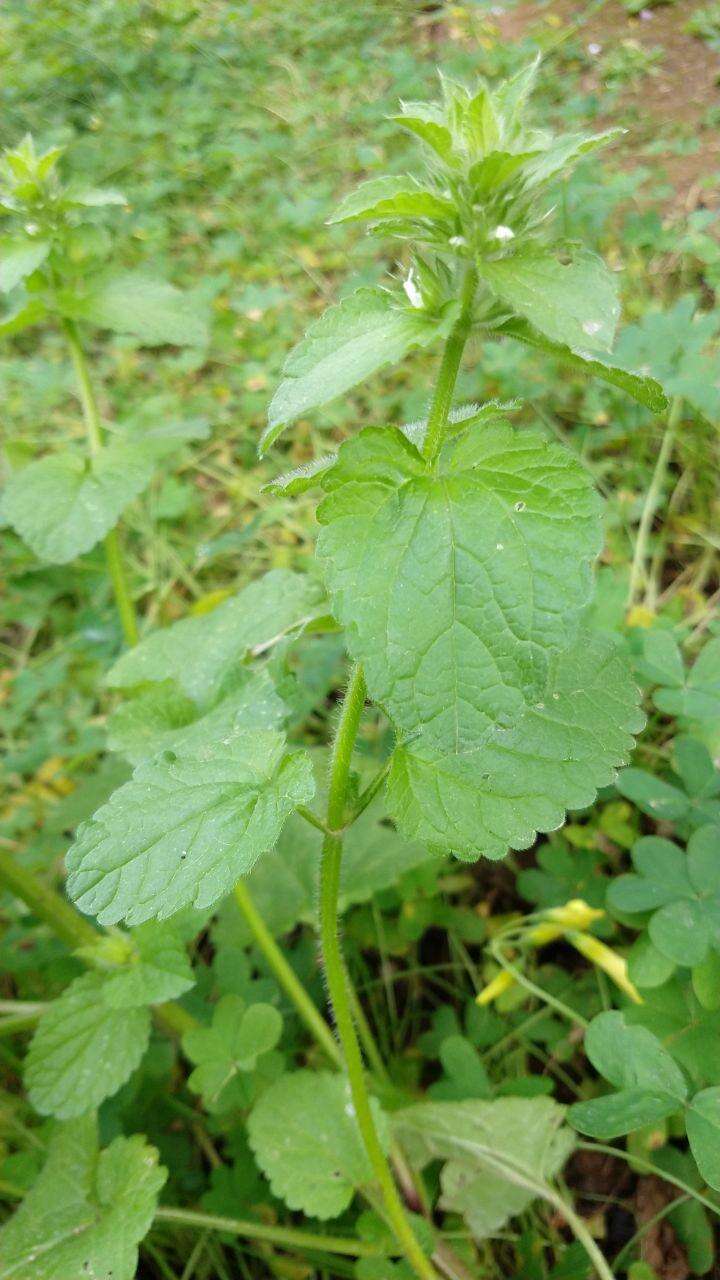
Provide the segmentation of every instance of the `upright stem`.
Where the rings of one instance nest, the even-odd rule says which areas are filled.
[[[630,608],[634,603],[642,581],[646,577],[645,563],[649,536],[653,520],[658,508],[677,431],[682,415],[682,398],[676,395],[672,401],[662,442],[657,458],[650,485],[647,492],[638,528],[631,570],[627,603]]]
[[[101,420],[85,357],[77,327],[72,320],[64,320],[63,326],[71,356],[84,418],[89,448],[92,455],[98,455],[104,445]],[[134,605],[128,590],[116,529],[110,529],[104,540],[107,566],[125,639],[130,646],[137,644],[138,634]]]
[[[339,1068],[343,1067],[343,1058],[337,1043],[329,1027],[320,1014],[293,970],[286,960],[252,899],[245,882],[241,879],[236,885],[234,891],[235,900],[257,944],[268,962],[280,985],[289,997],[308,1028],[329,1059]]]
[[[452,399],[460,363],[472,322],[472,309],[478,281],[477,273],[474,267],[470,267],[465,278],[461,299],[460,315],[447,340],[429,414],[423,450],[423,455],[432,462],[439,451],[452,404]]]
[[[338,929],[338,899],[343,840],[342,830],[345,824],[351,758],[366,695],[365,682],[361,667],[356,665],[347,689],[333,749],[327,813],[328,833],[323,841],[320,898],[320,928],[322,949],[330,998],[343,1051],[357,1123],[373,1172],[381,1190],[387,1218],[405,1255],[421,1280],[436,1280],[436,1272],[417,1241],[407,1216],[377,1132],[366,1083],[360,1047],[354,1024]]]

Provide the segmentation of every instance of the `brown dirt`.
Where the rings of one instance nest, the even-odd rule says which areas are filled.
[[[494,18],[503,38],[512,39],[540,28],[547,32],[548,26],[559,30],[573,24],[584,46],[598,44],[606,51],[626,40],[633,40],[646,49],[662,48],[664,58],[650,74],[640,76],[624,89],[620,100],[623,108],[635,117],[637,124],[631,129],[626,148],[627,162],[637,164],[638,142],[647,143],[654,141],[657,125],[667,136],[675,126],[698,139],[699,147],[693,155],[675,155],[669,147],[651,161],[661,167],[674,192],[671,203],[688,211],[698,206],[720,204],[720,126],[702,126],[709,108],[720,107],[720,59],[703,41],[686,33],[683,28],[694,11],[708,0],[681,0],[646,11],[647,18],[630,17],[618,0],[609,0],[585,18],[586,6],[567,0],[551,0],[550,4],[523,3]],[[583,76],[584,91],[603,90],[600,72],[591,68]]]

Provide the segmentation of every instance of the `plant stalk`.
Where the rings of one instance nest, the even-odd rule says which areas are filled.
[[[323,841],[320,896],[320,935],[329,993],[347,1071],[356,1120],[367,1155],[381,1191],[387,1218],[406,1257],[421,1280],[437,1280],[436,1272],[417,1241],[407,1216],[377,1132],[366,1083],[360,1046],[354,1023],[338,929],[338,899],[343,842],[340,834],[345,820],[351,759],[366,696],[364,676],[360,666],[355,666],[349,683],[333,748],[327,814],[328,833]]]
[[[79,398],[81,403],[90,453],[95,457],[101,452],[103,445],[103,431],[98,407],[91,381],[88,367],[76,324],[70,320],[64,320],[63,326],[75,372]],[[104,541],[107,566],[125,639],[128,645],[134,646],[139,639],[134,605],[128,590],[117,531],[115,527],[106,534]]]
[[[74,950],[96,944],[101,935],[90,922],[57,892],[46,885],[5,851],[0,849],[0,883],[27,905],[38,918],[48,925],[58,937]],[[153,1011],[157,1020],[168,1030],[178,1036],[197,1026],[196,1019],[181,1006],[172,1001],[154,1006]]]
[[[452,404],[454,390],[461,359],[471,329],[473,304],[478,282],[477,270],[472,265],[468,270],[462,290],[460,315],[447,340],[429,413],[422,455],[430,462],[434,461],[440,449]]]
[[[311,1233],[298,1229],[268,1225],[263,1223],[230,1218],[171,1207],[161,1207],[156,1210],[155,1222],[170,1222],[197,1228],[201,1230],[216,1230],[251,1239],[261,1240],[290,1248],[321,1251],[352,1257],[377,1256],[377,1247],[371,1243],[355,1239]]]
[[[344,1068],[342,1054],[329,1026],[322,1017],[284,956],[252,899],[244,880],[239,880],[234,889],[235,901],[253,936],[279,983],[294,1005],[300,1016],[327,1057],[339,1068]]]
[[[662,442],[657,458],[651,481],[645,499],[638,528],[629,582],[627,603],[628,608],[632,607],[639,592],[641,583],[646,577],[645,563],[647,554],[647,548],[651,527],[660,502],[663,487],[682,414],[683,402],[681,396],[675,396],[672,401]]]

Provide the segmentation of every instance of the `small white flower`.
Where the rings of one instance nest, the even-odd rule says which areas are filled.
[[[594,57],[598,56],[602,50],[602,45],[596,42],[590,42],[587,47],[588,54]]]
[[[495,239],[502,242],[506,242],[515,238],[515,234],[511,228],[500,223],[494,230],[492,234]]]
[[[417,309],[423,308],[423,299],[422,294],[416,283],[413,269],[411,269],[403,285],[404,290],[412,306]]]

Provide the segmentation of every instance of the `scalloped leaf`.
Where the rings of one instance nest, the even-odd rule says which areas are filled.
[[[42,1114],[64,1119],[83,1115],[117,1092],[139,1064],[147,1046],[150,1030],[150,1018],[147,1008],[115,1008],[106,1003],[103,995],[104,979],[99,973],[88,973],[76,978],[42,1015],[32,1040],[25,1063],[25,1081],[30,1102]]]
[[[373,1182],[373,1173],[354,1118],[349,1084],[342,1075],[304,1070],[283,1076],[266,1090],[254,1107],[248,1120],[248,1135],[251,1148],[274,1193],[293,1209],[323,1220],[337,1216],[349,1206],[356,1190]],[[387,1148],[387,1127],[378,1103],[372,1098],[371,1103],[382,1144]]]
[[[394,1113],[393,1130],[414,1164],[421,1168],[436,1158],[446,1161],[441,1174],[441,1208],[462,1214],[475,1238],[482,1239],[504,1227],[509,1218],[524,1211],[538,1196],[542,1196],[550,1180],[560,1171],[574,1144],[573,1134],[563,1125],[564,1110],[549,1098],[503,1099],[424,1103]]]
[[[168,1174],[158,1163],[158,1152],[140,1136],[118,1137],[103,1151],[99,1150],[96,1117],[89,1115],[73,1121],[56,1125],[50,1140],[46,1162],[37,1180],[13,1216],[0,1229],[0,1280],[78,1280],[85,1277],[103,1280],[134,1280],[138,1258],[137,1246],[150,1228],[156,1209],[158,1196]]]
[[[162,682],[173,678],[191,699],[199,703],[209,702],[219,693],[226,678],[250,653],[268,649],[288,633],[298,629],[320,615],[323,595],[320,585],[309,577],[275,568],[206,614],[186,618],[154,632],[119,658],[106,677],[107,684],[115,688],[129,688],[149,682]]]
[[[603,351],[611,350],[620,310],[616,280],[600,258],[586,251],[579,251],[565,264],[551,251],[529,247],[495,260],[483,260],[478,263],[479,272],[502,302],[528,321],[553,342]]]
[[[584,808],[592,802],[599,787],[609,784],[633,747],[633,734],[641,729],[645,719],[639,709],[639,695],[622,657],[609,639],[587,636],[572,649],[555,657],[543,698],[520,714],[512,728],[500,730],[478,749],[451,755],[426,742],[425,733],[407,746],[397,748],[388,782],[388,804],[401,830],[408,838],[426,841],[431,847],[467,860],[503,857],[508,847],[525,848],[532,844],[538,831],[552,831],[562,824],[566,810]]]
[[[235,882],[249,871],[262,854],[272,848],[288,815],[315,793],[310,759],[305,752],[286,753],[284,736],[273,731],[239,732],[233,738],[177,755],[167,754],[137,767],[132,777],[80,830],[67,855],[68,892],[80,909],[108,924],[124,919],[130,924],[169,917],[186,906],[209,907],[231,889]]]
[[[47,562],[63,564],[90,550],[113,528],[125,508],[148,487],[159,458],[183,442],[184,437],[149,436],[145,439],[135,440],[116,438],[91,458],[69,450],[34,461],[11,475],[2,495],[2,514],[36,555]]]
[[[590,562],[601,546],[600,504],[585,471],[567,450],[547,442],[537,430],[518,431],[506,424],[468,420],[467,429],[447,443],[435,472],[396,428],[368,428],[342,446],[336,466],[323,479],[326,496],[317,513],[322,527],[316,552],[323,563],[336,617],[347,629],[349,650],[364,666],[370,696],[384,706],[400,731],[409,735],[422,727],[426,746],[454,752],[477,748],[495,729],[513,727],[530,701],[539,699],[547,684],[550,656],[570,642],[591,589]]]
[[[413,348],[426,346],[446,335],[456,313],[452,308],[441,319],[421,309],[413,309],[384,290],[377,288],[361,288],[326,311],[290,353],[283,369],[283,378],[271,402],[268,413],[268,425],[260,440],[260,452],[267,450],[279,436],[286,425],[308,411],[322,406],[384,366],[398,361]]]

